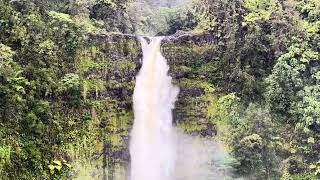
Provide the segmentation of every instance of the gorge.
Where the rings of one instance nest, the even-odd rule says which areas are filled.
[[[240,179],[265,180],[317,180],[320,176],[320,117],[320,65],[319,36],[320,4],[319,0],[142,0],[0,0],[0,179],[43,179],[116,180],[152,178],[157,179],[190,180]],[[157,64],[153,69],[161,70],[158,75],[148,72],[150,62]]]

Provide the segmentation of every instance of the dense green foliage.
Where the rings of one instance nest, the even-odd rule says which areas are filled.
[[[127,105],[123,105],[111,98],[98,99],[102,90],[108,87],[116,87],[109,82],[101,81],[101,76],[109,76],[111,82],[110,70],[105,68],[118,68],[121,73],[134,71],[134,65],[124,62],[122,66],[112,64],[112,61],[101,61],[96,59],[109,59],[111,52],[115,55],[117,51],[123,59],[128,57],[132,59],[137,56],[135,41],[125,46],[121,44],[97,47],[94,42],[87,44],[86,33],[105,31],[102,23],[97,23],[98,19],[89,20],[89,9],[85,8],[83,11],[70,1],[63,1],[58,3],[53,1],[12,1],[0,0],[0,54],[1,58],[0,65],[0,94],[1,98],[0,109],[0,133],[2,141],[0,145],[1,179],[32,179],[36,177],[43,179],[59,179],[74,176],[70,173],[72,168],[68,163],[73,159],[81,159],[86,162],[86,157],[91,157],[98,151],[102,152],[104,144],[111,144],[114,149],[121,143],[121,136],[127,136],[127,131],[122,132],[121,127],[125,126],[130,118],[130,113],[124,109]],[[124,82],[121,78],[119,83],[113,82],[120,88],[132,88],[132,83]],[[100,121],[108,120],[108,124],[100,125]],[[105,74],[97,73],[96,71],[104,69]],[[103,49],[106,54],[101,53],[99,49]]]
[[[173,34],[179,30],[191,31],[195,34],[210,34],[211,40],[206,42],[179,42],[163,44],[162,50],[169,62],[176,82],[182,89],[174,114],[179,128],[189,133],[210,136],[215,134],[218,128],[218,138],[224,141],[236,161],[233,165],[235,176],[251,179],[319,179],[320,173],[320,0],[208,0],[181,2],[173,2],[102,0],[14,0],[0,0],[0,179],[68,179],[73,178],[86,179],[89,171],[100,170],[96,178],[114,178],[115,174],[120,174],[120,166],[126,166],[126,151],[128,134],[132,121],[131,96],[141,55],[139,43],[134,39],[119,39],[115,41],[90,37],[91,33],[121,33],[161,35]]]
[[[320,103],[319,80],[320,64],[319,43],[320,1],[315,0],[307,1],[278,1],[274,0],[260,1],[253,0],[239,1],[213,1],[207,0],[203,9],[200,18],[204,23],[199,23],[204,28],[218,33],[218,49],[220,44],[225,47],[225,52],[218,50],[216,56],[220,57],[218,63],[225,63],[220,66],[214,65],[217,75],[213,77],[213,83],[224,90],[237,93],[241,100],[240,104],[236,102],[237,109],[235,115],[229,118],[226,123],[229,128],[234,129],[229,138],[231,138],[230,145],[235,158],[239,160],[240,164],[237,168],[239,172],[254,179],[279,179],[282,175],[282,179],[300,179],[298,174],[308,179],[317,179],[319,175],[319,140],[320,120],[319,107]],[[207,22],[210,16],[214,21]],[[222,79],[215,79],[221,75]],[[225,81],[230,83],[224,85]],[[261,105],[252,105],[252,103]]]

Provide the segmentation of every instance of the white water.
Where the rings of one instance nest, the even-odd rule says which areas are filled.
[[[160,50],[161,38],[156,37],[151,39],[149,45],[145,39],[141,38],[141,42],[143,54],[143,65],[136,79],[136,84],[133,95],[134,115],[134,124],[131,133],[130,149],[131,161],[131,167],[130,180],[208,180],[225,179],[231,175],[231,169],[226,168],[223,162],[230,158],[229,156],[218,141],[193,136],[177,131],[172,125],[172,111],[176,99],[179,92],[178,88],[172,85],[172,79],[168,74],[169,67],[165,59],[161,54]]]
[[[146,40],[141,37],[141,42],[143,54],[143,65],[136,79],[136,84],[133,95],[134,115],[134,123],[131,135],[130,149],[131,161],[131,180],[169,180],[174,179],[176,152],[175,133],[172,124],[172,110],[174,107],[174,103],[179,92],[178,88],[172,85],[171,80],[173,79],[168,74],[169,67],[167,64],[166,59],[162,56],[160,51],[161,37],[156,37],[151,39],[149,45]]]

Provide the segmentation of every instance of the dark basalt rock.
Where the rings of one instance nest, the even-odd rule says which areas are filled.
[[[130,153],[128,148],[125,148],[125,147],[129,147],[129,138],[127,137],[123,137],[124,142],[124,148],[123,148],[117,150],[113,150],[110,148],[109,147],[109,152],[111,156],[112,157],[124,160],[124,162],[129,162],[130,158]],[[104,153],[106,154],[104,155],[108,155],[108,151]]]
[[[127,97],[132,95],[132,92],[129,92],[128,90],[121,88],[116,88],[112,89],[109,89],[101,90],[101,94],[100,92],[101,97],[114,97],[119,100],[125,100],[126,98]]]
[[[200,88],[183,88],[181,89],[180,90],[180,95],[183,96],[187,96],[198,97],[204,94],[203,90]]]
[[[162,40],[162,44],[171,43],[179,44],[180,43],[193,42],[191,43],[198,44],[209,43],[213,44],[216,42],[216,38],[213,34],[213,33],[208,32],[202,33],[195,33],[183,31],[178,31],[174,34],[169,36],[167,36]]]
[[[188,76],[187,73],[181,72],[177,71],[179,72],[175,72],[171,70],[171,72],[169,69],[169,72],[170,76],[174,78],[174,79],[178,79],[185,78]]]
[[[207,126],[207,128],[201,132],[200,133],[202,136],[207,137],[212,137],[217,135],[217,132],[216,125],[211,123],[208,123]]]
[[[206,117],[206,116],[202,114],[198,114],[188,115],[177,113],[176,110],[173,114],[173,118],[175,122],[173,123],[176,123],[178,121],[185,121],[185,120],[190,118],[205,119]]]
[[[114,153],[114,157],[121,159],[123,159],[128,161],[130,158],[130,154],[128,150],[129,149],[121,149],[123,150],[115,151]]]
[[[99,125],[100,128],[105,128],[107,125],[107,119],[106,118],[102,118]]]

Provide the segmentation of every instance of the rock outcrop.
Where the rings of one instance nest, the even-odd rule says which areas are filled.
[[[81,58],[85,68],[81,73],[85,80],[84,90],[84,95],[92,105],[91,113],[97,121],[97,127],[107,134],[104,144],[103,157],[106,164],[120,162],[123,166],[127,165],[129,157],[128,148],[128,137],[132,123],[133,118],[132,107],[132,96],[134,88],[135,78],[142,64],[141,60],[142,58],[141,46],[137,36],[129,34],[98,34],[90,33],[87,37],[86,49]],[[205,74],[198,68],[215,58],[210,51],[216,41],[214,36],[209,33],[195,34],[180,31],[173,35],[165,37],[162,42],[161,49],[170,66],[170,74],[173,78],[174,83],[180,87],[180,92],[174,113],[174,121],[178,128],[190,134],[197,134],[203,136],[213,136],[217,133],[214,125],[208,117],[207,112],[213,87],[210,83],[206,81]],[[199,74],[200,71],[204,75]]]
[[[196,34],[189,32],[179,31],[171,36],[166,36],[162,41],[162,52],[168,61],[170,68],[170,74],[181,89],[175,113],[178,126],[180,121],[185,123],[189,121],[193,121],[193,127],[200,122],[200,127],[195,127],[192,131],[198,131],[202,135],[201,131],[207,129],[207,123],[205,105],[208,103],[205,97],[206,93],[202,84],[204,77],[198,77],[194,65],[212,60],[211,54],[207,52],[216,41],[216,37],[210,32]],[[90,33],[88,36],[88,44],[93,45],[99,49],[100,55],[96,58],[95,62],[99,62],[103,64],[108,64],[107,70],[102,71],[106,73],[100,76],[107,84],[105,89],[101,90],[100,94],[102,98],[111,97],[125,105],[121,107],[127,107],[129,112],[131,109],[131,96],[133,92],[135,76],[140,68],[142,55],[140,43],[138,38],[141,37],[148,39],[148,37],[129,34],[100,34]],[[191,101],[197,102],[203,101],[201,106],[192,103]],[[107,57],[106,54],[112,54],[112,57]]]

